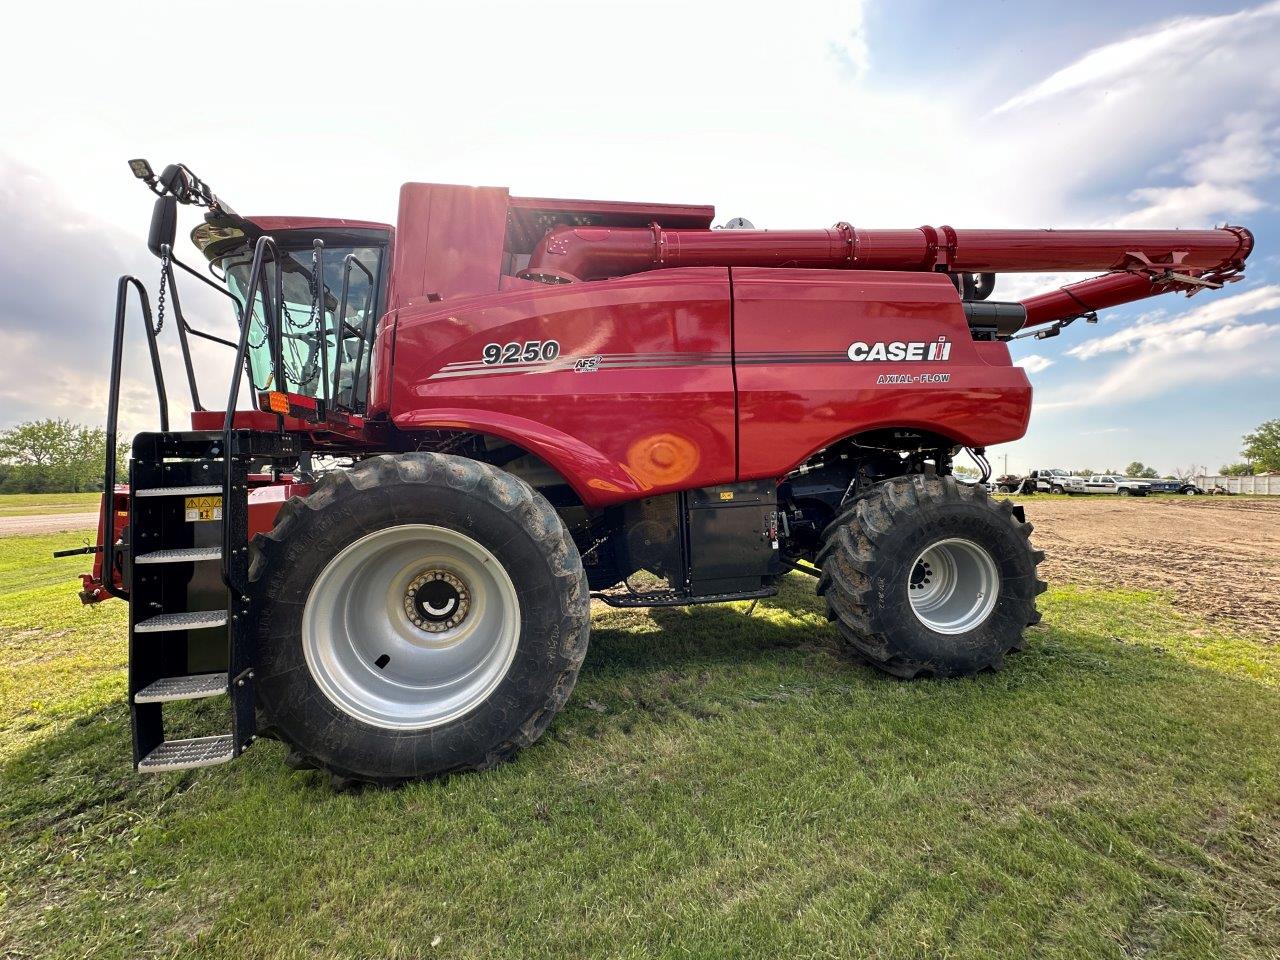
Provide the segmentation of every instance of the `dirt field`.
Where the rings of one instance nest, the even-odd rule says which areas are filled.
[[[1232,626],[1261,633],[1267,642],[1280,642],[1280,498],[1215,497],[1158,497],[1123,499],[1099,496],[1059,500],[1024,498],[1027,517],[1035,524],[1034,543],[1048,554],[1042,569],[1050,583],[1072,582],[1087,585],[1118,585],[1171,591],[1177,605]]]

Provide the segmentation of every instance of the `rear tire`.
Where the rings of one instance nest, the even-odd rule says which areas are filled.
[[[257,691],[261,725],[271,725],[303,765],[321,767],[341,780],[385,783],[493,766],[536,741],[567,701],[587,649],[590,598],[580,556],[563,522],[543,497],[511,474],[465,458],[427,453],[375,457],[324,477],[309,497],[292,499],[281,511],[271,533],[256,538],[250,575],[257,648]]]
[[[845,644],[863,659],[887,673],[903,678],[960,676],[1002,668],[1006,654],[1024,647],[1023,628],[1040,622],[1034,598],[1046,589],[1036,572],[1044,553],[1032,549],[1029,541],[1032,525],[1023,521],[1010,501],[992,501],[981,488],[957,484],[951,477],[915,476],[891,479],[858,496],[824,531],[824,544],[816,560],[822,571],[818,588]]]

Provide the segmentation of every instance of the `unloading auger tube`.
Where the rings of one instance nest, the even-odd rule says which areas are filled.
[[[988,275],[1010,272],[1108,272],[1102,275],[1021,301],[1028,315],[1024,327],[1041,325],[1173,291],[1192,293],[1237,279],[1255,242],[1250,231],[1233,225],[1209,230],[993,230],[925,226],[913,229],[863,229],[842,223],[820,230],[667,230],[655,223],[646,228],[605,228],[562,226],[550,231],[533,252],[522,277],[553,283],[569,283],[665,268],[705,266],[917,271],[941,271],[956,275]],[[989,280],[981,293],[990,293]]]

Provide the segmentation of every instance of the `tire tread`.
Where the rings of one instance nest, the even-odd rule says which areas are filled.
[[[250,589],[260,588],[271,564],[282,557],[304,511],[318,512],[337,506],[356,493],[393,484],[442,484],[454,489],[477,494],[483,501],[517,518],[542,545],[558,588],[567,629],[559,650],[561,668],[546,697],[508,739],[443,772],[448,773],[485,770],[506,761],[539,738],[566,703],[574,687],[587,648],[589,636],[589,597],[586,576],[575,544],[565,524],[547,500],[524,481],[489,464],[453,455],[420,452],[396,455],[381,455],[365,459],[349,469],[325,474],[307,497],[293,497],[282,506],[272,530],[253,539],[250,572]],[[307,754],[282,731],[281,736],[292,756],[305,757],[307,763],[325,769],[338,790],[359,782],[388,785],[405,781],[406,777],[378,778],[343,769]]]

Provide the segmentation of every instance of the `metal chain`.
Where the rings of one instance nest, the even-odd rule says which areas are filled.
[[[281,304],[291,326],[295,329],[306,329],[316,324],[317,320],[319,301],[319,285],[317,275],[319,267],[319,261],[318,252],[313,249],[312,256],[312,268],[309,288],[311,295],[311,303],[308,317],[306,321],[300,324],[294,320],[293,315],[286,304]]]
[[[157,315],[156,324],[152,332],[152,336],[158,336],[163,328],[165,312],[167,280],[170,268],[170,259],[167,249],[162,257],[162,262],[157,305]]]
[[[311,302],[308,318],[305,322],[300,324],[294,320],[292,313],[282,299],[281,305],[290,326],[297,330],[316,328],[317,345],[309,361],[304,361],[301,370],[288,370],[288,362],[284,363],[286,376],[300,385],[312,382],[319,374],[319,363],[318,358],[323,347],[321,340],[323,333],[319,328],[317,319],[322,286],[318,279],[319,261],[318,250],[312,249],[312,267],[310,284]]]

